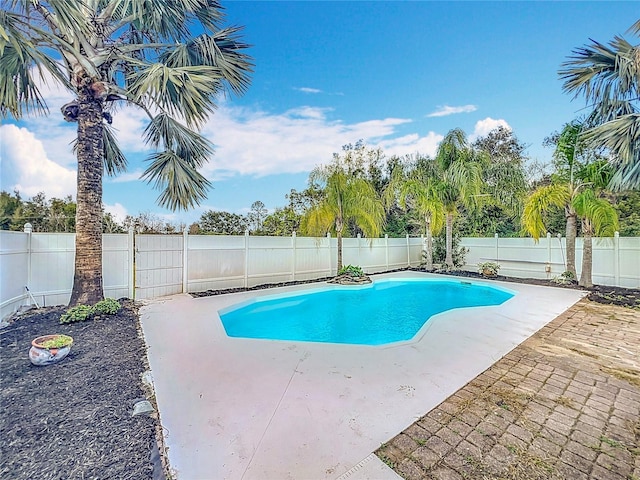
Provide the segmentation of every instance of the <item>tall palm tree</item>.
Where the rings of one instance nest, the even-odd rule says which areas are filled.
[[[607,45],[592,40],[590,44],[575,50],[559,71],[559,76],[564,80],[563,89],[575,96],[584,95],[587,105],[593,110],[588,120],[591,128],[585,131],[585,139],[595,146],[608,148],[612,155],[612,163],[617,169],[611,181],[611,187],[619,190],[640,188],[640,44],[633,45],[623,38],[617,36]],[[629,29],[630,33],[640,36],[640,19]]]
[[[477,201],[477,197],[480,193],[481,181],[481,162],[479,157],[480,153],[476,151],[468,144],[465,133],[460,129],[450,130],[439,145],[436,156],[436,161],[443,173],[442,182],[438,189],[441,201],[444,205],[446,216],[446,254],[445,263],[448,268],[453,268],[453,223],[459,204],[470,208],[474,207]]]
[[[211,143],[197,132],[215,108],[215,98],[227,89],[239,95],[248,87],[252,61],[243,51],[249,46],[241,41],[239,28],[222,28],[223,18],[221,6],[214,0],[166,1],[126,0],[32,1],[6,1],[0,15],[0,114],[18,119],[29,112],[48,113],[45,100],[38,87],[37,79],[47,73],[74,96],[74,100],[61,108],[66,121],[77,122],[77,206],[75,272],[70,304],[94,303],[103,297],[102,278],[102,172],[113,175],[126,170],[126,159],[117,145],[115,133],[109,126],[117,104],[139,107],[149,116],[149,123],[144,133],[144,141],[155,150],[147,159],[150,163],[142,177],[160,189],[159,204],[174,210],[192,207],[204,199],[211,183],[197,171],[214,152]],[[204,32],[193,37],[190,30]]]
[[[547,231],[542,219],[543,215],[553,206],[564,209],[564,214],[566,222],[565,233],[567,244],[567,262],[565,266],[566,271],[576,278],[576,237],[578,233],[578,216],[573,202],[583,185],[577,176],[577,172],[580,167],[579,158],[585,148],[580,142],[580,137],[583,127],[581,122],[573,121],[565,125],[559,135],[556,144],[556,149],[553,154],[556,173],[553,177],[552,184],[541,186],[531,193],[525,202],[522,218],[522,227],[537,242]]]
[[[585,147],[580,138],[581,123],[574,122],[566,124],[558,138],[557,147],[554,156],[558,172],[550,185],[540,187],[530,194],[525,203],[522,221],[524,229],[537,241],[546,231],[542,216],[552,206],[564,208],[566,220],[567,258],[566,271],[570,272],[577,279],[575,261],[575,241],[577,234],[577,221],[580,220],[584,239],[582,269],[580,280],[580,286],[590,287],[592,283],[592,236],[612,236],[617,227],[617,215],[615,210],[607,200],[599,196],[610,180],[613,173],[604,161],[589,159],[585,162],[580,162],[580,157],[586,156]]]
[[[405,165],[397,163],[391,173],[389,183],[384,193],[384,203],[389,208],[397,201],[401,208],[415,211],[421,220],[421,226],[424,230],[425,237],[424,266],[426,270],[433,270],[433,235],[439,234],[444,224],[444,205],[439,194],[439,187],[438,170],[434,161],[426,158],[419,157],[414,165]]]
[[[384,223],[384,209],[381,201],[376,191],[371,183],[354,173],[350,173],[337,156],[331,164],[319,167],[313,170],[310,176],[311,183],[318,183],[324,186],[324,197],[304,215],[301,228],[307,233],[314,235],[322,235],[332,231],[337,235],[337,267],[339,272],[343,265],[342,243],[343,233],[351,220],[370,238],[379,237]]]
[[[583,247],[582,268],[579,285],[588,288],[592,286],[593,242],[593,236],[601,237],[608,236],[613,236],[618,229],[618,219],[617,212],[606,197],[601,196],[604,190],[610,182],[611,177],[613,173],[606,161],[598,161],[585,166],[579,173],[587,188],[578,194],[573,202],[575,210],[581,220],[581,228],[583,235]]]
[[[565,125],[557,140],[554,155],[554,161],[557,172],[551,184],[539,187],[529,195],[525,202],[522,217],[522,228],[533,237],[536,242],[547,232],[543,219],[544,214],[552,207],[556,207],[564,209],[566,224],[565,230],[566,244],[566,261],[565,270],[576,279],[575,249],[577,233],[577,214],[575,210],[574,201],[583,185],[578,179],[576,173],[579,168],[579,156],[583,148],[579,142],[582,125],[578,120]]]

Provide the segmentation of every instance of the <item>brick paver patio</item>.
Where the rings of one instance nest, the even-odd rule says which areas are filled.
[[[565,479],[640,480],[640,311],[592,303],[585,299],[578,303],[378,450],[377,455],[405,479]]]

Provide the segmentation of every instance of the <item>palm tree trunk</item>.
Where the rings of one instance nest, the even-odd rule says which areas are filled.
[[[433,239],[431,229],[431,220],[430,215],[426,215],[425,218],[426,232],[425,230],[426,239],[425,262],[425,269],[429,271],[433,270]]]
[[[453,213],[446,212],[446,256],[445,263],[448,268],[453,268],[452,248],[453,250],[452,241],[453,214]]]
[[[337,272],[339,272],[342,268],[343,257],[342,252],[342,232],[338,230],[337,235]]]
[[[574,279],[577,278],[575,262],[575,249],[577,230],[577,224],[576,213],[572,210],[568,210],[566,214],[566,253],[567,259],[566,270],[572,273]]]
[[[579,285],[586,288],[589,288],[593,286],[592,279],[592,258],[593,254],[592,243],[592,232],[590,227],[586,226],[584,230],[583,247],[582,268]]]
[[[342,233],[344,226],[344,220],[339,216],[336,220],[337,247],[337,272],[341,271],[343,261],[342,242]]]
[[[73,289],[69,305],[93,304],[103,299],[102,268],[102,200],[103,148],[102,116],[103,108],[101,101],[93,96],[89,88],[82,89],[78,95],[78,131],[77,154],[78,159],[75,264]]]

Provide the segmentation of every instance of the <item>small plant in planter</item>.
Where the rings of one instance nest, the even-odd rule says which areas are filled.
[[[498,275],[498,272],[501,267],[498,263],[492,262],[484,262],[478,264],[478,270],[481,275],[487,277],[494,277]]]
[[[359,277],[363,277],[366,275],[365,274],[361,267],[357,266],[349,265],[345,266],[343,266],[338,272],[338,276],[342,275],[346,275],[357,278]]]
[[[73,337],[62,334],[50,334],[35,338],[32,342],[32,346],[29,352],[29,356],[31,363],[37,366],[43,366],[58,362],[67,356],[73,344]]]
[[[563,285],[567,285],[573,283],[575,283],[576,279],[575,275],[570,271],[565,271],[560,275],[552,279],[553,282],[559,284]]]
[[[337,276],[333,279],[328,281],[328,283],[335,283],[343,285],[358,285],[362,284],[371,283],[371,279],[365,274],[361,267],[357,266],[350,265],[346,265],[341,268],[338,272]]]

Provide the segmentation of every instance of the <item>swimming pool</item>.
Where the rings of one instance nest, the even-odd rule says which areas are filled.
[[[465,281],[409,279],[382,279],[366,286],[350,287],[334,286],[286,295],[260,297],[219,310],[219,315],[227,335],[231,337],[368,345],[379,345],[410,340],[433,315],[457,308],[500,305],[515,295],[514,291]]]

